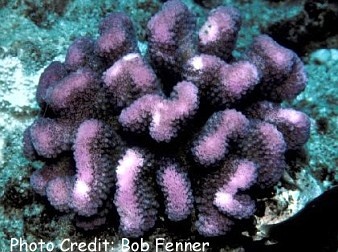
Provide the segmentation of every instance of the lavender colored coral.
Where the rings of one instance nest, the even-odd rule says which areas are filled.
[[[135,52],[137,51],[137,43],[134,30],[133,25],[130,19],[126,14],[122,13],[112,13],[103,19],[100,25],[99,30],[100,35],[95,43],[95,52],[100,56],[106,60],[110,62],[114,62],[122,56],[128,53]]]
[[[225,110],[214,113],[208,120],[195,140],[191,149],[194,159],[203,166],[207,166],[213,164],[223,159],[229,152],[229,146],[230,140],[236,140],[239,136],[244,136],[247,130],[249,122],[244,115],[239,112],[235,110]]]
[[[207,177],[201,179],[202,183],[202,187],[197,190],[197,198],[196,203],[198,212],[197,219],[195,224],[198,231],[205,236],[217,236],[226,234],[234,223],[234,219],[241,219],[251,217],[255,210],[255,203],[248,195],[239,191],[244,191],[255,184],[257,176],[257,166],[251,161],[244,159],[229,159],[223,163],[221,167],[216,171],[207,175]]]
[[[199,100],[198,97],[198,89],[194,84],[185,81],[177,84],[173,89],[173,91],[170,95],[169,100],[157,94],[151,95],[145,95],[135,101],[128,107],[123,110],[122,111],[119,117],[119,121],[123,127],[132,131],[146,131],[149,127],[149,134],[156,142],[168,142],[172,140],[172,138],[176,137],[178,129],[180,128],[180,124],[195,114],[198,107]]]
[[[246,218],[250,216],[254,213],[255,208],[255,204],[253,200],[252,201],[248,195],[242,195],[238,193],[238,191],[247,189],[251,187],[256,181],[257,173],[256,174],[257,166],[253,162],[245,160],[235,160],[230,163],[229,168],[235,168],[233,174],[223,186],[217,190],[214,199],[214,204],[221,212],[229,215],[236,218]]]
[[[174,221],[178,221],[186,219],[191,213],[193,206],[193,198],[190,180],[188,178],[188,174],[175,162],[167,161],[162,164],[160,169],[157,173],[157,181],[160,186],[165,198],[165,210],[167,215],[170,220]]]
[[[160,11],[152,17],[148,23],[149,45],[149,55],[153,64],[156,64],[158,68],[162,68],[162,71],[168,71],[176,73],[179,73],[185,61],[193,55],[195,47],[195,40],[197,40],[194,29],[195,27],[195,16],[180,0],[172,0],[165,3]]]
[[[235,42],[241,25],[241,17],[239,11],[232,7],[228,7],[222,6],[210,11],[210,12],[207,20],[201,28],[199,32],[199,48],[200,52],[208,54],[214,55],[225,60],[231,59],[231,53],[235,46]],[[222,43],[222,47],[218,46]]]
[[[36,192],[47,198],[52,206],[61,211],[76,212],[75,223],[85,230],[104,225],[116,228],[125,236],[138,237],[149,231],[159,222],[170,222],[193,221],[192,230],[204,236],[218,236],[227,234],[236,223],[253,216],[255,212],[255,189],[264,190],[275,185],[280,179],[286,166],[285,152],[303,147],[309,137],[310,120],[303,112],[281,106],[281,101],[293,99],[305,88],[306,78],[302,63],[295,53],[279,45],[266,35],[257,37],[242,58],[236,59],[231,55],[241,23],[239,11],[231,7],[220,7],[211,11],[204,25],[197,32],[194,15],[180,0],[172,0],[164,3],[162,9],[152,17],[148,24],[149,45],[146,57],[140,54],[131,21],[124,13],[110,13],[101,23],[97,40],[86,37],[77,39],[69,48],[64,62],[52,62],[41,75],[36,95],[42,113],[24,133],[24,152],[28,159],[45,161],[44,168],[35,171],[31,177],[31,185]],[[112,219],[117,222],[106,222]]]
[[[117,178],[116,185],[117,187],[114,199],[115,204],[120,217],[120,230],[125,235],[134,237],[136,236],[140,236],[146,231],[153,227],[155,223],[157,211],[157,203],[155,198],[153,178],[149,174],[150,170],[149,166],[151,162],[150,158],[140,150],[134,149],[127,149],[120,160],[116,169],[116,174]]]
[[[212,55],[204,54],[200,54],[189,59],[185,65],[183,74],[185,78],[194,83],[201,89],[201,98],[209,104],[218,107],[222,106],[226,107],[230,107],[239,101],[257,85],[259,81],[260,74],[256,66],[248,61],[240,61],[230,64],[227,63],[219,58]]]
[[[103,123],[97,120],[92,119],[84,121],[79,127],[75,139],[73,147],[74,151],[73,155],[76,163],[76,175],[71,197],[71,206],[79,215],[86,216],[91,216],[98,213],[98,209],[103,205],[102,201],[105,200],[111,189],[114,179],[114,175],[111,169],[113,162],[111,152],[115,151],[115,144],[118,140],[114,138],[114,134],[111,133],[111,129]]]
[[[115,62],[103,75],[103,81],[105,85],[110,96],[111,101],[115,107],[119,109],[125,107],[129,105],[133,102],[135,98],[138,98],[146,94],[152,93],[156,93],[158,90],[158,85],[156,76],[153,70],[141,56],[140,54],[136,53],[130,53]]]

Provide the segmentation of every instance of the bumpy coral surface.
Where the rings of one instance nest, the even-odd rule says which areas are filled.
[[[97,40],[86,37],[77,39],[69,48],[64,62],[52,62],[41,75],[36,95],[41,111],[40,115],[26,131],[24,137],[25,155],[32,160],[42,160],[46,165],[41,169],[35,171],[31,177],[31,185],[37,193],[47,197],[51,205],[60,211],[72,211],[76,213],[76,224],[84,229],[95,228],[102,225],[118,226],[123,235],[134,237],[140,236],[154,227],[160,216],[165,216],[165,221],[178,222],[189,219],[193,222],[192,229],[204,236],[219,236],[228,233],[234,224],[255,214],[255,192],[275,185],[280,179],[286,167],[284,157],[286,151],[300,148],[309,138],[310,119],[302,112],[282,107],[281,102],[295,98],[305,87],[306,79],[302,63],[295,53],[279,45],[265,34],[257,37],[239,60],[231,55],[241,23],[240,13],[232,7],[220,7],[211,11],[205,23],[198,32],[195,23],[195,15],[179,0],[172,0],[165,3],[162,8],[147,24],[149,42],[147,54],[143,57],[138,49],[132,23],[128,17],[121,13],[111,13],[101,23]],[[114,218],[116,223],[105,222]]]

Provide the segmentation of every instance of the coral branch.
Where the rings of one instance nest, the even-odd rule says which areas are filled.
[[[120,160],[116,169],[117,179],[117,189],[115,194],[114,203],[116,204],[120,219],[120,229],[123,234],[134,237],[141,236],[146,231],[153,227],[156,221],[157,205],[153,191],[153,181],[149,175],[149,171],[147,168],[149,161],[147,157],[138,150],[134,149],[128,149]]]
[[[179,165],[173,162],[168,162],[164,163],[160,170],[157,173],[157,182],[160,186],[165,198],[165,210],[167,215],[170,220],[175,221],[180,221],[186,219],[191,213],[193,205],[193,199],[190,181],[188,178],[187,173],[183,171],[183,169],[179,167]]]
[[[168,99],[163,98],[159,95],[145,95],[137,100],[128,107],[122,111],[119,118],[119,122],[126,128],[132,131],[143,131],[149,126],[149,132],[151,137],[158,142],[169,142],[172,138],[176,137],[180,124],[195,114],[199,104],[198,93],[196,86],[189,82],[180,82],[175,86],[173,91]]]

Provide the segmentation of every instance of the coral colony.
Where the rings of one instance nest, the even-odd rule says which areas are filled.
[[[149,49],[144,57],[140,53],[131,20],[123,13],[113,13],[104,18],[99,27],[99,36],[96,40],[86,37],[78,38],[69,48],[64,62],[52,62],[41,75],[37,90],[36,98],[41,109],[40,115],[24,133],[24,153],[30,160],[42,160],[45,164],[43,168],[35,171],[31,177],[31,185],[38,194],[46,196],[51,205],[59,211],[76,212],[76,225],[86,230],[108,224],[119,226],[120,234],[129,237],[140,237],[155,226],[159,216],[165,216],[167,222],[193,221],[192,228],[202,236],[211,237],[227,234],[238,221],[251,217],[255,212],[255,191],[271,187],[279,181],[285,169],[284,153],[288,150],[300,148],[309,138],[310,120],[305,114],[294,109],[281,107],[281,101],[294,99],[305,88],[306,80],[303,64],[294,52],[281,46],[266,35],[258,36],[240,59],[235,60],[231,53],[234,48],[241,21],[238,10],[231,7],[219,7],[211,11],[198,33],[195,26],[195,17],[184,4],[177,0],[166,1],[159,13],[152,17],[147,26]],[[112,214],[116,224],[110,224],[107,220]]]

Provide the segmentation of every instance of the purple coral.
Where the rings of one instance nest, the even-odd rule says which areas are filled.
[[[46,194],[47,198],[52,206],[58,210],[61,211],[68,211],[70,208],[71,193],[73,185],[73,182],[71,177],[67,176],[62,177],[60,176],[61,177],[56,177],[56,178],[49,181],[46,187]]]
[[[264,101],[254,103],[251,107],[247,109],[245,113],[251,118],[263,120],[275,125],[280,132],[282,133],[288,149],[296,149],[300,147],[306,143],[309,138],[310,134],[310,120],[308,116],[302,112],[295,110],[291,108],[283,108],[278,104],[272,102]]]
[[[98,87],[95,74],[90,69],[84,68],[79,68],[76,72],[72,72],[67,76],[62,79],[56,84],[48,88],[46,92],[46,101],[53,109],[54,113],[66,113],[73,110],[79,100],[87,100],[88,102],[93,99],[92,95],[94,94]]]
[[[190,180],[188,179],[188,175],[177,163],[171,162],[165,162],[157,174],[157,181],[160,186],[165,198],[165,210],[167,215],[170,220],[174,221],[178,221],[186,219],[191,213],[193,205],[193,199]]]
[[[149,51],[152,62],[160,68],[166,69],[176,73],[179,73],[184,62],[193,55],[195,49],[194,42],[196,35],[194,35],[195,21],[195,17],[181,1],[177,0],[172,0],[165,3],[160,11],[152,17],[148,23],[149,45]]]
[[[193,57],[187,61],[184,67],[184,77],[198,86],[201,90],[201,97],[208,103],[215,106],[232,106],[250,92],[258,84],[260,75],[258,70],[255,65],[247,61],[239,61],[232,64],[227,64],[219,58],[211,55],[202,54]]]
[[[304,90],[306,85],[306,81],[307,81],[303,64],[294,52],[280,45],[267,35],[261,35],[256,38],[246,54],[246,58],[255,65],[256,65],[262,75],[260,87],[260,94],[266,99],[280,102],[281,101],[295,98],[298,94]]]
[[[107,69],[103,76],[103,81],[106,86],[108,91],[111,96],[112,102],[116,108],[123,108],[132,103],[135,98],[138,98],[146,94],[158,91],[158,85],[156,76],[153,70],[146,62],[139,53],[130,53],[120,59],[114,63],[111,67]]]
[[[71,128],[64,124],[56,121],[49,118],[38,118],[29,128],[29,134],[31,142],[37,154],[43,157],[50,158],[55,157],[62,152],[70,149],[71,143],[72,133]]]
[[[151,137],[158,142],[168,142],[176,136],[181,122],[192,116],[196,113],[199,104],[198,93],[196,86],[189,82],[184,81],[179,83],[174,87],[169,99],[162,98],[161,96],[156,94],[152,95],[145,95],[138,99],[128,107],[122,111],[119,118],[119,122],[128,130],[140,132],[146,130],[149,126],[149,132]]]
[[[145,58],[139,52],[131,20],[124,13],[109,14],[101,23],[98,39],[84,38],[77,39],[69,48],[65,62],[53,62],[45,70],[40,79],[36,96],[42,112],[24,134],[24,152],[28,159],[45,161],[44,168],[35,171],[31,177],[31,185],[36,192],[47,197],[52,206],[61,211],[74,211],[76,225],[86,230],[107,224],[109,214],[117,223],[112,224],[124,235],[134,237],[141,236],[155,226],[157,222],[193,220],[197,232],[204,236],[218,236],[226,234],[242,219],[250,218],[255,213],[255,189],[263,190],[276,184],[285,170],[285,151],[303,147],[309,136],[310,120],[304,113],[280,106],[282,101],[292,99],[305,88],[306,80],[303,65],[295,53],[279,45],[266,35],[259,36],[241,58],[235,59],[232,55],[241,21],[238,10],[228,7],[220,7],[212,11],[198,33],[196,29],[194,14],[179,0],[170,0],[163,4],[162,8],[148,23],[149,46]]]
[[[46,163],[43,168],[38,170],[34,171],[30,178],[30,183],[33,189],[39,194],[43,196],[46,195],[46,189],[47,185],[50,181],[55,179],[59,177],[65,177],[73,175],[73,171],[69,168],[72,167],[71,161],[70,158],[66,157],[62,157],[57,160],[57,161],[49,163],[49,162]]]
[[[134,30],[133,25],[129,17],[123,13],[112,13],[103,19],[100,25],[99,30],[100,35],[95,44],[95,52],[100,56],[112,62],[116,61],[118,59],[125,54],[137,51],[137,43]]]
[[[110,129],[101,122],[97,120],[91,120],[86,120],[79,126],[74,143],[74,159],[76,163],[76,172],[74,186],[72,192],[72,201],[71,206],[79,215],[88,216],[96,214],[102,205],[102,200],[104,200],[109,192],[113,181],[113,173],[110,167],[113,165],[109,154],[115,149],[113,145],[118,139],[114,139]]]
[[[86,37],[82,37],[75,40],[72,45],[68,48],[67,54],[65,58],[65,62],[64,62],[67,69],[75,71],[77,69],[86,65],[87,62],[89,61],[93,54],[94,46],[94,41],[90,38]]]
[[[204,53],[214,55],[221,58],[228,61],[231,57],[231,53],[235,46],[237,35],[241,25],[241,18],[240,14],[238,10],[232,7],[226,7],[222,6],[210,11],[210,12],[207,20],[201,28],[199,32],[199,50]]]
[[[44,71],[41,75],[39,81],[36,93],[36,98],[39,105],[43,109],[46,104],[46,100],[45,102],[47,89],[55,83],[59,81],[64,78],[67,74],[67,71],[65,65],[60,62],[56,61],[50,64]]]
[[[157,203],[155,199],[154,188],[152,179],[149,175],[149,162],[151,162],[148,157],[139,150],[135,149],[127,149],[123,156],[119,161],[116,171],[117,180],[116,184],[117,188],[114,199],[120,218],[120,230],[125,235],[135,237],[142,235],[146,231],[153,227],[155,223],[157,211]]]
[[[229,147],[230,141],[242,136],[246,133],[249,123],[248,119],[246,119],[244,115],[239,112],[235,110],[226,110],[224,111],[216,112],[209,118],[199,135],[196,139],[193,144],[192,150],[192,154],[195,160],[199,163],[204,166],[210,165],[222,160],[229,151]]]
[[[228,232],[234,224],[234,219],[240,219],[247,218],[253,215],[255,210],[255,202],[248,195],[241,192],[246,190],[255,184],[257,176],[257,166],[251,161],[243,159],[229,159],[215,172],[208,174],[206,178],[202,178],[202,187],[198,189],[196,202],[198,211],[197,220],[195,224],[198,231],[205,236],[217,236],[222,235]]]
[[[257,166],[253,162],[245,160],[235,160],[227,164],[230,169],[234,170],[232,175],[224,185],[216,191],[213,204],[222,212],[238,219],[250,217],[254,213],[255,207],[255,203],[248,195],[238,194],[238,191],[243,190],[249,189],[256,181],[257,175]]]
[[[254,161],[259,167],[258,170],[258,185],[263,188],[271,186],[277,183],[281,177],[285,169],[285,165],[284,154],[286,150],[286,145],[282,133],[278,131],[276,127],[270,123],[264,122],[253,122],[252,126],[249,131],[247,135],[238,143],[240,151],[239,152],[250,160]]]

